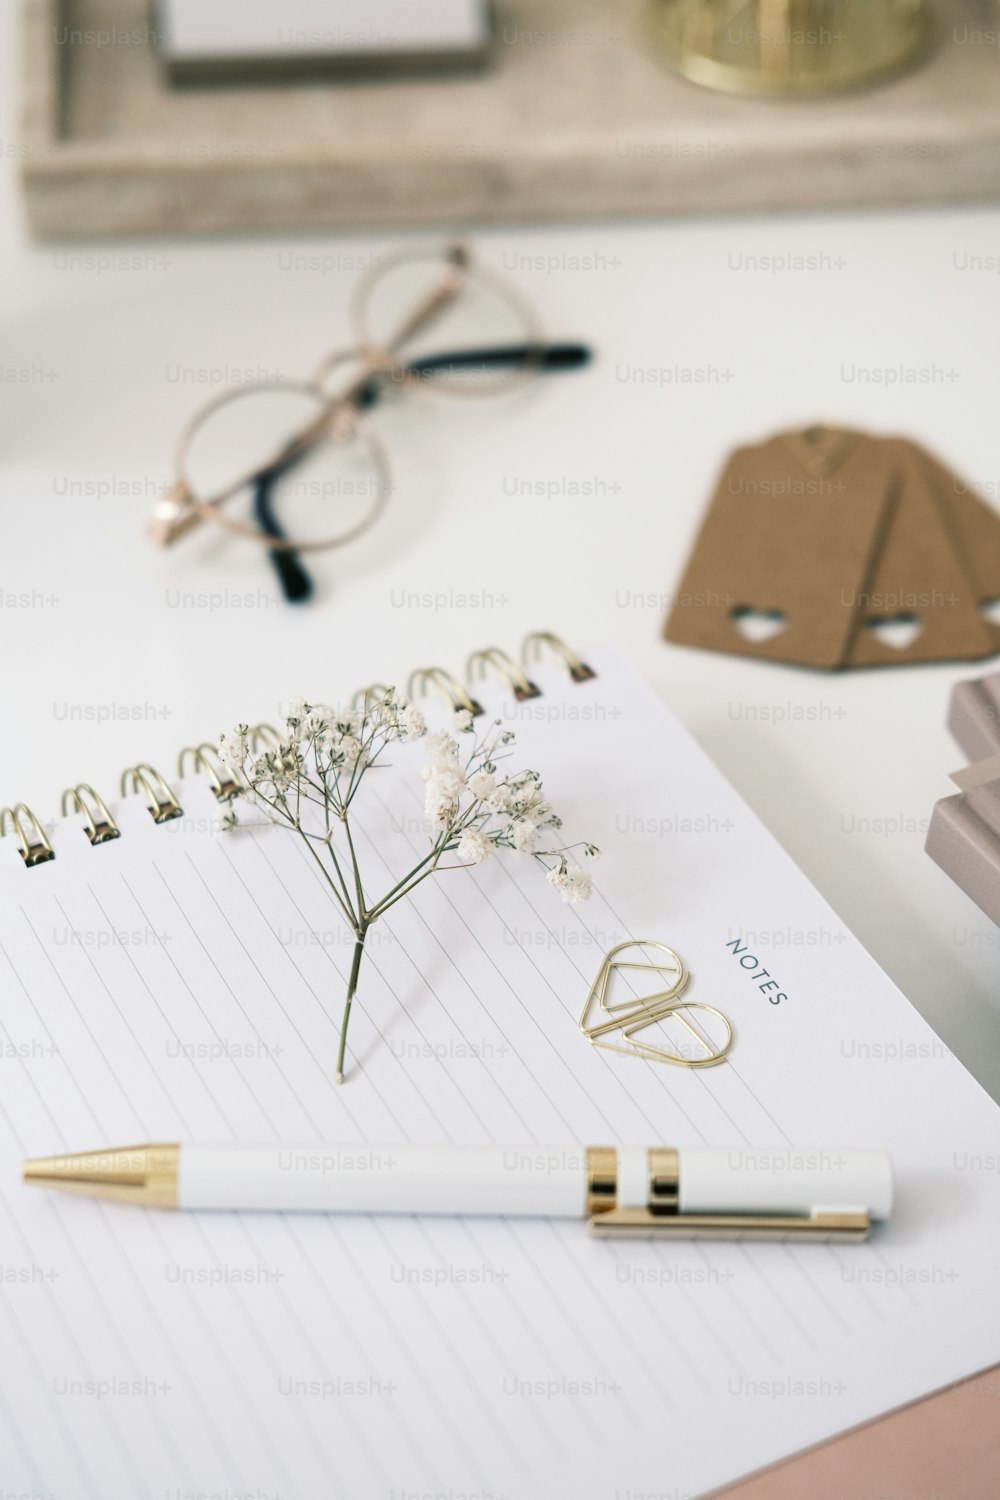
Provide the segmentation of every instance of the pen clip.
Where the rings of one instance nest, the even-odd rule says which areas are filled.
[[[872,1222],[868,1213],[861,1211],[821,1210],[809,1215],[771,1215],[656,1213],[647,1208],[616,1208],[593,1214],[587,1221],[591,1236],[602,1239],[671,1239],[749,1241],[755,1240],[859,1243],[869,1237]]]

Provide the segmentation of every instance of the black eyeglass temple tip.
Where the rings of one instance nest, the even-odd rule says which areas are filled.
[[[290,603],[305,603],[313,594],[313,582],[294,551],[286,549],[269,549],[269,557],[282,588],[285,599]],[[254,487],[254,513],[257,523],[265,534],[276,540],[285,540],[285,534],[274,513],[271,502],[273,485],[279,476],[278,471],[273,470],[259,477]]]
[[[528,344],[499,346],[486,350],[471,350],[433,356],[411,362],[405,369],[414,374],[432,374],[437,371],[481,366],[502,368],[530,362],[533,370],[540,373],[565,371],[584,367],[591,361],[591,351],[585,344],[567,342],[545,345],[540,349]],[[256,521],[262,531],[275,540],[285,540],[285,534],[272,509],[272,488],[286,471],[294,467],[302,455],[297,453],[258,477],[254,490],[253,508]],[[313,583],[294,550],[269,548],[269,556],[287,601],[291,603],[305,603],[313,595]],[[384,388],[384,381],[375,377],[357,392],[356,402],[359,409],[368,410],[378,402]]]

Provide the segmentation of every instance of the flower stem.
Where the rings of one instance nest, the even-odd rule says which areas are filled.
[[[344,1065],[347,1034],[353,1000],[357,990],[359,974],[367,931],[367,924],[362,924],[357,931],[340,1034],[335,1080],[339,1084],[344,1082]]]

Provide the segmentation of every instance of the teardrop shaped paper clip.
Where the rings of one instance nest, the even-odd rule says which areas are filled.
[[[650,940],[627,940],[610,948],[590,989],[578,1026],[591,1044],[614,1052],[692,1068],[710,1067],[724,1061],[734,1042],[733,1028],[727,1017],[714,1006],[680,999],[691,975],[677,953],[663,943]],[[663,1021],[674,1021],[687,1033],[695,1050],[692,1056],[635,1038],[648,1028]],[[650,992],[613,1003],[610,997],[614,976],[625,971],[637,971],[658,976],[661,983]],[[695,1011],[712,1016],[722,1025],[722,1043],[715,1043],[692,1017]],[[649,962],[642,950],[654,950],[665,957],[659,962]],[[622,959],[618,955],[637,949],[638,958]]]

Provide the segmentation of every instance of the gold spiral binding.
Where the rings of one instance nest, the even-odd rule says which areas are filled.
[[[466,677],[471,682],[477,669],[481,678],[485,678],[488,669],[492,668],[505,684],[519,703],[541,696],[541,689],[528,678],[516,661],[500,648],[491,647],[471,654],[466,665]]]
[[[273,753],[277,751],[281,743],[281,737],[278,731],[272,726],[266,723],[261,723],[251,728],[249,734],[249,744],[252,752],[257,753],[260,748]]]
[[[25,803],[21,802],[12,807],[4,807],[0,812],[0,837],[6,836],[8,821],[12,825],[19,844],[19,850],[26,866],[30,868],[55,858],[55,853],[47,835],[36,815]]]
[[[91,844],[95,847],[120,837],[120,829],[102,797],[89,784],[81,783],[75,787],[64,790],[61,802],[61,814],[65,819],[71,810],[82,814],[84,819],[84,830]]]
[[[429,686],[434,686],[439,690],[454,710],[465,709],[475,717],[481,715],[485,710],[469,693],[461,682],[445,669],[437,667],[419,668],[410,675],[407,685],[407,696],[412,699],[419,693],[425,696]]]
[[[8,822],[13,827],[21,856],[29,870],[35,864],[45,864],[46,859],[55,859],[55,852],[44,829],[26,802],[17,802],[13,807],[0,808],[0,839],[6,835]]]
[[[376,682],[356,691],[351,698],[351,708],[360,709],[363,713],[367,713],[373,700],[377,701],[383,698],[390,690],[389,685],[380,682]]]
[[[596,678],[596,672],[571,650],[561,638],[550,632],[537,632],[527,635],[522,643],[521,658],[526,668],[529,664],[532,655],[537,662],[541,657],[543,648],[547,647],[564,665],[573,681],[579,683]]]
[[[216,748],[206,741],[196,747],[189,746],[182,749],[178,758],[178,775],[182,778],[185,774],[185,765],[189,756],[193,758],[195,768],[206,776],[218,801],[229,801],[239,792],[240,786],[231,769],[221,758]]]
[[[140,788],[145,792],[149,808],[155,823],[161,824],[183,815],[183,811],[162,775],[150,763],[141,763],[123,770],[120,781],[120,789],[123,796],[138,792]]]

